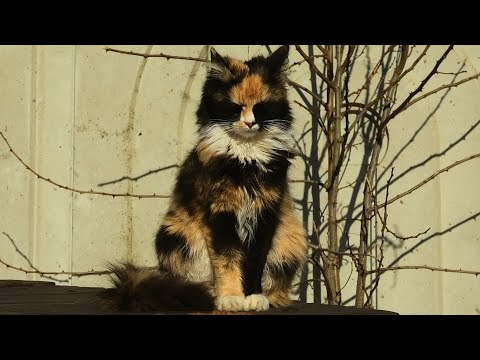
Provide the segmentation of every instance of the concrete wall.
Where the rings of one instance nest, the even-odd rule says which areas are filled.
[[[105,52],[104,46],[0,46],[0,128],[17,154],[38,173],[60,184],[78,189],[108,192],[170,194],[177,168],[195,140],[194,116],[206,67],[197,62],[138,57]],[[155,265],[153,238],[169,199],[142,199],[73,193],[36,178],[12,155],[4,142],[0,141],[0,258],[14,266],[52,272],[102,270],[107,261],[130,259],[142,265]],[[419,265],[480,270],[480,227],[475,219],[480,212],[479,162],[476,158],[441,175],[418,190],[389,206],[389,228],[403,236],[413,235],[430,228],[429,232],[415,239],[401,240],[389,235],[385,247],[385,265],[399,258],[396,266]],[[386,184],[391,166],[395,167],[395,181],[390,188],[390,197],[406,190],[445,166],[479,151],[480,135],[480,82],[476,80],[449,91],[444,91],[417,104],[397,118],[389,128],[389,141],[382,154],[379,169],[379,188]],[[476,276],[417,270],[400,270],[383,274],[376,297],[376,307],[406,314],[480,314],[480,281]],[[426,90],[480,72],[480,46],[457,46],[441,68],[443,72],[467,71],[459,75],[437,74]],[[106,276],[28,275],[0,264],[0,279],[53,279],[59,283],[83,286],[107,286]],[[207,57],[208,46],[123,46],[112,46],[123,50],[200,57]],[[398,95],[402,98],[416,87],[446,47],[434,45],[429,54],[407,78]],[[341,215],[349,217],[357,213],[360,197],[350,200],[362,185],[353,185],[342,190],[339,206]],[[264,46],[216,46],[217,51],[244,58],[268,53]],[[348,185],[365,166],[362,144],[354,153],[342,182]],[[381,51],[380,45],[367,48],[358,65],[358,85],[367,70],[375,64]],[[342,281],[346,283],[343,299],[348,300],[354,292],[356,277],[354,272],[348,281],[352,265],[346,262],[342,269]],[[309,126],[311,118],[305,110],[293,104],[298,138]],[[310,87],[309,67],[299,66],[293,69],[289,78]],[[305,166],[301,159],[297,159],[291,173],[292,179],[303,179]],[[295,197],[306,202],[303,183],[292,184]],[[352,244],[358,239],[359,229],[356,223],[349,231]],[[311,233],[311,215],[299,206],[299,216],[303,214]],[[300,56],[292,49],[291,63],[300,60]],[[297,91],[291,88],[291,98],[302,101]],[[304,138],[308,150],[311,143],[311,131]],[[322,174],[327,163],[323,161],[320,165]]]

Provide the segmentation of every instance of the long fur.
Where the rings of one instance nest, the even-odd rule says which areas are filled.
[[[158,270],[142,269],[128,263],[111,266],[113,287],[103,294],[104,303],[111,308],[129,311],[165,311],[252,310],[261,311],[273,306],[287,306],[290,302],[289,293],[296,273],[306,261],[307,244],[303,225],[296,216],[288,185],[288,170],[295,152],[292,124],[293,118],[288,100],[285,70],[288,54],[288,46],[282,46],[267,58],[259,55],[245,62],[220,55],[212,49],[212,66],[202,89],[202,97],[197,111],[198,141],[187,157],[179,170],[169,208],[156,235],[155,248],[158,261]]]
[[[177,311],[210,311],[214,310],[214,298],[210,292],[209,287],[203,284],[185,281],[179,278],[174,278],[155,270],[140,268],[130,263],[121,263],[119,264],[110,264],[109,269],[112,273],[111,279],[113,288],[107,289],[100,294],[104,308],[106,309],[135,312],[154,312]]]

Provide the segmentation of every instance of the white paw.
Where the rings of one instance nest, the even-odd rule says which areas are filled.
[[[244,307],[245,299],[243,296],[225,296],[217,299],[216,304],[218,310],[231,311],[244,311]]]
[[[267,298],[264,295],[260,294],[254,294],[247,296],[245,299],[245,311],[253,310],[257,311],[261,311],[268,310],[269,308],[269,302]]]

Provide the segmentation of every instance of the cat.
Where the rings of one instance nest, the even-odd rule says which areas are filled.
[[[304,227],[295,214],[294,204],[289,191],[288,170],[292,160],[296,154],[292,132],[293,119],[287,93],[287,70],[289,45],[280,47],[269,56],[256,56],[247,61],[221,55],[212,47],[210,67],[203,85],[200,103],[197,111],[198,141],[179,169],[170,205],[155,238],[155,246],[158,263],[158,270],[142,269],[130,263],[111,265],[113,287],[107,290],[104,295],[110,306],[120,310],[141,311],[195,310],[260,311],[273,307],[285,307],[291,303],[290,293],[296,272],[305,264],[307,256],[307,243]]]

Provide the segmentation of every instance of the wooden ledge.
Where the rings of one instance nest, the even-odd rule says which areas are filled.
[[[0,280],[0,315],[14,314],[57,315],[76,315],[87,314],[98,315],[127,314],[103,310],[97,302],[97,294],[103,288],[67,286],[56,286],[54,282],[37,281]],[[284,309],[273,309],[263,312],[236,312],[216,311],[209,313],[194,313],[200,315],[399,315],[393,312],[369,309],[360,309],[352,307],[318,304],[296,303],[292,306]],[[175,312],[165,314],[189,314]]]

